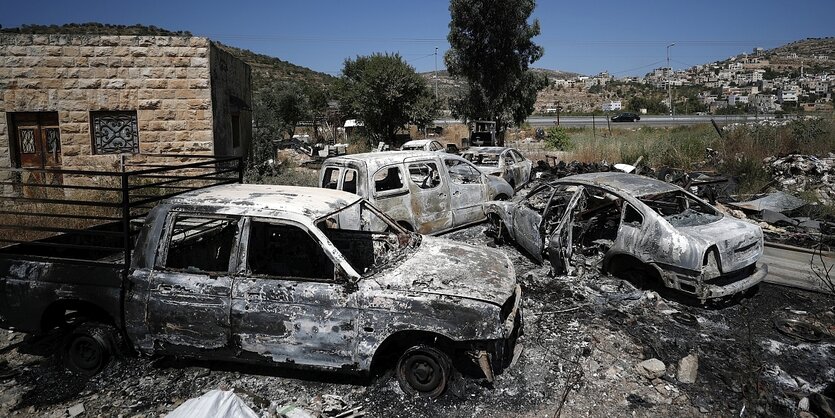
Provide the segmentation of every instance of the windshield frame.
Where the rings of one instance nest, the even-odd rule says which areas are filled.
[[[382,211],[365,199],[360,199],[319,218],[314,221],[314,226],[329,243],[356,275],[357,279],[367,277],[403,259],[410,248],[417,248],[421,242],[421,235],[407,230]],[[362,271],[355,266],[338,246],[332,241],[327,232],[329,228],[325,227],[330,219],[342,212],[351,210],[356,205],[360,205],[359,214],[361,218],[364,209],[377,216],[388,228],[384,231],[356,230],[348,228],[333,228],[351,233],[368,234],[394,234],[399,245],[395,255],[387,258],[379,264],[376,261],[372,268]]]

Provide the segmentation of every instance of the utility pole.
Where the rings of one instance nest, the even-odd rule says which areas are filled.
[[[438,47],[435,47],[434,58],[435,63],[434,78],[434,92],[435,98],[437,101],[437,84],[438,86],[437,61]]]
[[[671,82],[669,74],[667,78],[668,90],[668,97],[670,109],[670,116],[673,116],[674,113],[673,108]],[[667,71],[672,72],[670,64],[670,48],[676,45],[673,43],[666,46],[666,51]]]

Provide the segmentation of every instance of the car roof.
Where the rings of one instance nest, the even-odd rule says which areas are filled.
[[[507,147],[472,147],[467,150],[468,153],[487,154],[500,154],[506,150],[511,149]]]
[[[554,183],[572,183],[595,186],[600,186],[628,193],[633,196],[638,197],[681,190],[678,186],[659,180],[644,176],[620,172],[600,172],[596,173],[590,173],[568,176],[558,180]]]
[[[383,166],[400,163],[409,158],[416,158],[433,159],[437,158],[442,154],[444,158],[459,159],[463,159],[457,155],[430,151],[416,150],[412,151],[395,151],[373,152],[338,156],[329,158],[324,162],[323,166],[332,165],[345,165],[351,162],[359,162],[364,164],[370,175],[378,169]]]
[[[298,215],[315,220],[358,202],[362,198],[352,193],[331,189],[307,187],[252,184],[229,184],[191,191],[168,199],[166,203],[174,205],[187,205],[191,207],[224,207],[222,212],[246,215],[262,215],[266,212],[280,212]]]
[[[433,141],[434,140],[426,139],[421,139],[417,140],[410,140],[403,144],[403,146],[423,146]]]

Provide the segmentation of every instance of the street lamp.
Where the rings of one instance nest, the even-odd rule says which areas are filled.
[[[673,116],[674,111],[673,110],[673,106],[671,90],[671,82],[669,74],[667,78],[668,88],[668,97],[670,108],[670,116]],[[676,45],[672,43],[666,46],[666,50],[667,70],[672,72],[670,65],[670,48]]]

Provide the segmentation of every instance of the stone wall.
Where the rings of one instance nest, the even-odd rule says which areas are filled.
[[[215,154],[215,144],[223,144],[228,134],[229,117],[225,117],[226,123],[215,119],[213,111],[223,110],[221,105],[213,108],[213,91],[224,91],[226,95],[238,95],[247,103],[252,103],[249,88],[249,66],[231,57],[224,56],[205,38],[193,37],[145,36],[52,35],[30,35],[0,34],[0,166],[10,166],[9,112],[58,111],[62,153],[62,165],[66,168],[108,168],[118,166],[119,155],[94,155],[91,131],[90,112],[124,110],[137,111],[140,154],[180,153],[187,154]],[[217,65],[223,62],[228,71],[216,87],[209,78],[218,71],[209,64],[212,60]],[[236,77],[246,81],[230,81]]]

